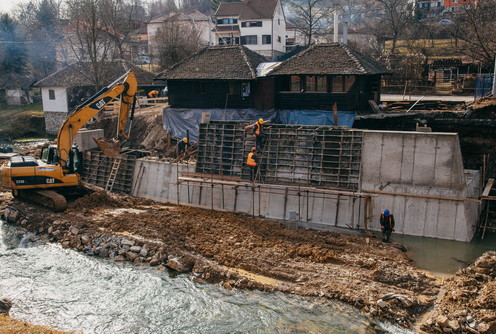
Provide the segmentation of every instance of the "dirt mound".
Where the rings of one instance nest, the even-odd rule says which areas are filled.
[[[73,211],[79,211],[83,209],[89,209],[99,207],[122,207],[125,203],[119,199],[114,198],[110,196],[106,191],[102,190],[89,194],[77,199],[73,202],[68,204],[68,210]]]
[[[457,272],[455,276],[447,280],[444,293],[441,299],[436,303],[435,308],[431,316],[423,325],[422,329],[431,333],[445,332],[464,333],[470,332],[475,333],[496,333],[496,251],[491,251],[485,253],[473,264],[467,268],[461,269]]]

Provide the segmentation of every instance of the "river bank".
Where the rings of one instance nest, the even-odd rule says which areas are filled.
[[[424,313],[432,306],[441,284],[433,277],[415,267],[397,244],[385,244],[373,236],[367,238],[336,233],[288,228],[282,224],[233,214],[172,205],[166,205],[129,197],[110,197],[104,193],[94,193],[75,201],[65,213],[53,213],[18,201],[4,199],[3,205],[9,207],[3,212],[7,221],[44,236],[50,241],[60,243],[63,247],[76,249],[90,255],[111,258],[115,261],[126,261],[153,266],[163,266],[181,272],[190,274],[193,280],[219,284],[227,289],[238,288],[257,289],[261,291],[278,291],[305,296],[327,297],[343,301],[376,318],[394,321],[404,327],[411,327],[419,315]]]
[[[97,192],[74,201],[65,213],[55,213],[11,199],[5,193],[2,199],[2,209],[5,219],[64,247],[78,250],[88,255],[110,258],[117,262],[126,261],[141,265],[166,268],[190,275],[192,280],[218,284],[227,289],[239,288],[273,292],[277,291],[304,296],[329,298],[344,301],[374,318],[391,321],[407,328],[420,327],[425,331],[434,333],[445,329],[454,333],[473,330],[480,333],[493,333],[496,325],[496,313],[494,309],[496,252],[489,252],[470,267],[462,270],[452,278],[441,280],[417,268],[401,249],[401,244],[384,244],[375,236],[350,236],[337,233],[290,228],[280,223],[228,213],[164,204],[126,196],[110,196],[103,192]],[[434,306],[434,311],[429,317],[424,314]],[[422,315],[424,320],[416,323]]]

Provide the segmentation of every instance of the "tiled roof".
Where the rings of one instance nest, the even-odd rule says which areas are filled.
[[[239,16],[239,20],[265,19],[273,17],[278,0],[248,0],[241,2],[221,2],[214,16],[220,17],[225,16]]]
[[[241,45],[235,45],[231,46],[218,46],[206,47],[195,54],[174,65],[167,70],[157,75],[155,79],[161,80],[178,79],[208,79],[231,80],[250,80],[256,78],[256,67],[262,62],[267,61],[264,57],[253,51]]]
[[[304,50],[285,61],[270,74],[273,75],[322,75],[326,74],[357,75],[363,75],[384,74],[391,73],[383,65],[351,48],[347,45],[340,43],[324,43],[320,44],[316,44]]]
[[[245,4],[242,2],[221,2],[216,11],[215,16],[238,16],[240,13],[242,8]]]
[[[34,77],[30,75],[28,75],[24,76],[10,73],[8,73],[1,76],[0,77],[0,89],[25,89],[30,87],[36,81]]]
[[[37,82],[34,86],[43,87],[63,87],[86,86],[93,86],[92,75],[91,76],[92,71],[89,62],[78,62],[60,70],[52,74]],[[139,85],[149,85],[153,84],[154,73],[146,71],[131,63],[123,60],[117,60],[102,67],[105,71],[105,79],[102,85],[108,85],[131,69],[132,69],[137,79]]]

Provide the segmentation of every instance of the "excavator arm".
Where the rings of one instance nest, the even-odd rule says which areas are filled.
[[[118,123],[118,135],[119,139],[127,139],[129,135],[125,132],[128,122],[132,120],[135,103],[135,98],[138,86],[136,78],[132,70],[128,72],[107,86],[102,89],[89,99],[75,109],[66,119],[59,131],[57,138],[57,153],[59,157],[59,162],[63,169],[68,168],[69,153],[71,149],[75,135],[85,124],[107,105],[120,95],[121,99]]]

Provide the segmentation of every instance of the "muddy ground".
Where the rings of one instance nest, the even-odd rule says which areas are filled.
[[[417,316],[431,307],[439,289],[436,279],[415,267],[402,250],[400,245],[393,243],[382,243],[378,237],[350,236],[338,233],[289,228],[281,223],[235,214],[153,202],[130,197],[111,198],[102,193],[94,193],[73,202],[65,213],[54,213],[12,199],[10,205],[23,216],[17,219],[24,228],[46,236],[52,241],[59,242],[64,246],[82,250],[100,247],[91,241],[100,239],[111,231],[136,241],[135,245],[148,250],[143,263],[164,264],[184,272],[190,272],[195,280],[221,284],[226,288],[244,288],[286,292],[306,296],[324,296],[344,301],[378,318],[392,320],[406,327],[411,327]],[[111,256],[115,260],[132,260],[127,253],[118,251]],[[155,254],[161,254],[154,257],[160,262],[151,262]],[[102,252],[103,256],[109,257],[109,251]],[[176,260],[172,266],[168,261],[172,259]]]
[[[104,192],[96,192],[72,202],[65,213],[54,213],[13,199],[3,198],[2,207],[10,207],[19,225],[65,247],[72,248],[97,256],[109,257],[116,261],[131,261],[140,265],[163,266],[188,274],[193,280],[218,284],[228,289],[239,288],[279,291],[306,296],[323,296],[343,301],[360,309],[371,316],[395,322],[402,326],[430,332],[454,332],[493,333],[496,328],[496,252],[489,252],[468,269],[461,270],[455,277],[442,281],[417,268],[405,254],[403,246],[396,243],[383,243],[377,235],[352,236],[339,233],[299,229],[276,222],[230,213],[166,204],[125,196],[108,195]],[[111,236],[125,236],[118,240]],[[111,248],[120,242],[122,246]]]
[[[9,206],[15,221],[25,229],[45,236],[48,240],[93,255],[110,258],[116,261],[131,261],[140,265],[163,266],[191,275],[193,280],[219,284],[226,288],[242,288],[284,292],[307,296],[323,296],[344,301],[375,317],[392,321],[402,326],[433,333],[496,333],[496,252],[487,253],[468,268],[461,270],[453,277],[445,280],[438,279],[417,268],[405,254],[401,245],[394,243],[382,243],[377,236],[351,236],[337,233],[299,229],[276,222],[234,214],[159,203],[125,196],[109,196],[101,191],[72,202],[65,213],[55,213],[3,196],[0,210]],[[161,113],[152,112],[137,117],[139,131],[135,131],[132,143],[160,155],[169,150],[167,135],[161,126]],[[474,111],[478,119],[482,112],[493,112],[492,107]]]

